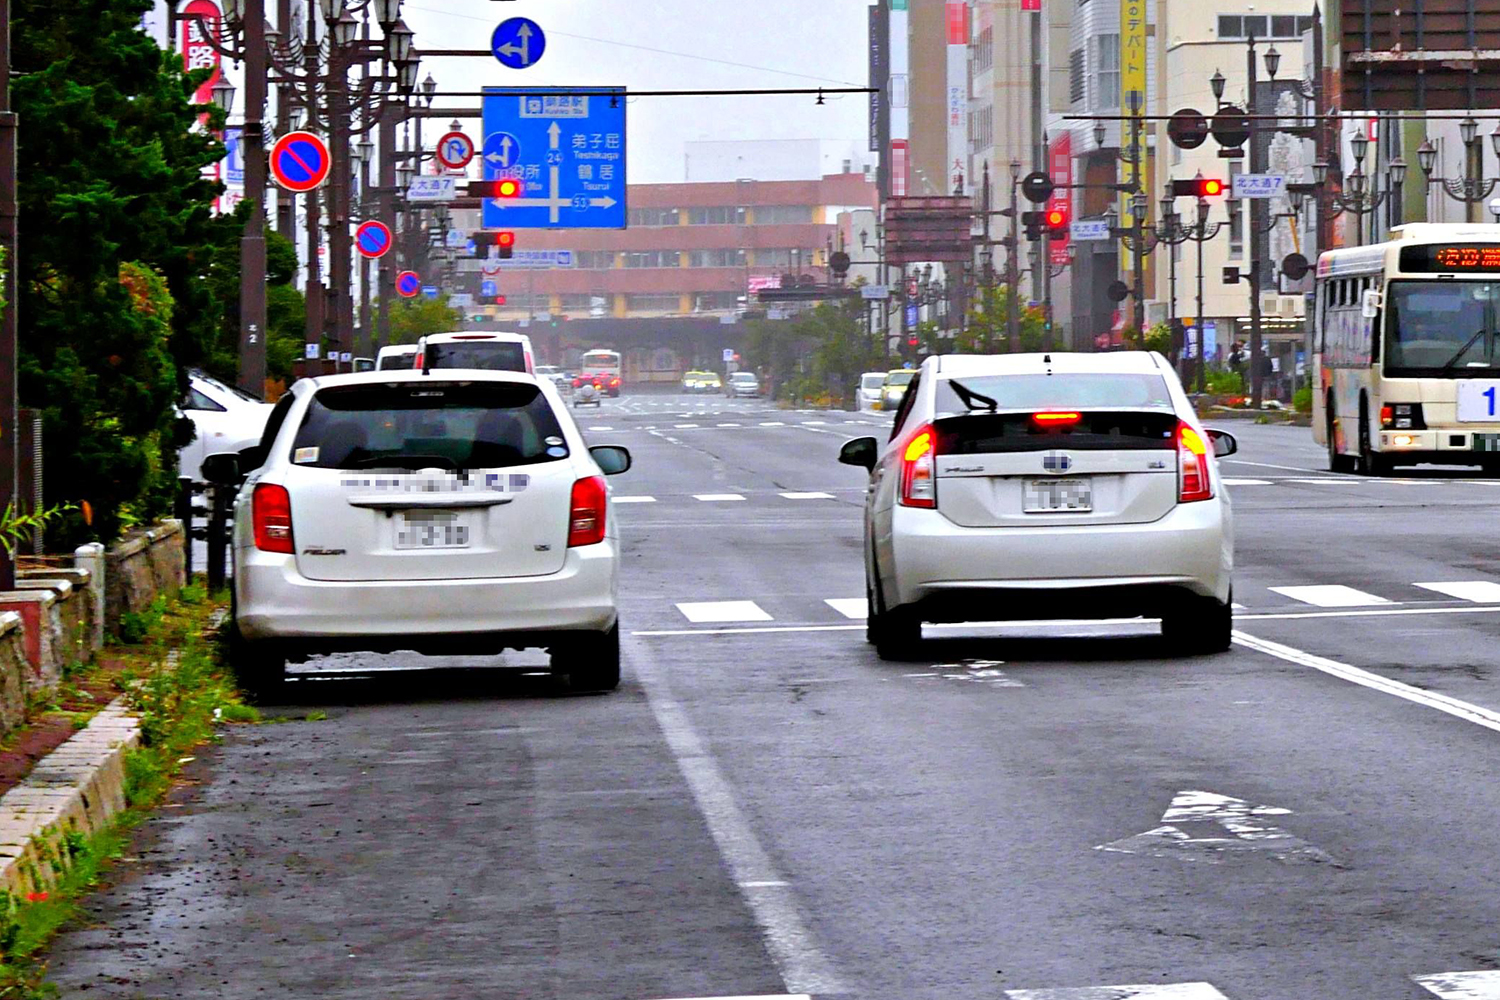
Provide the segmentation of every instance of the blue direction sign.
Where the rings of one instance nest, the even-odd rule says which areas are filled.
[[[523,182],[520,197],[487,199],[483,204],[482,225],[485,229],[542,228],[626,228],[626,146],[625,93],[622,88],[600,87],[583,94],[567,88],[485,88],[483,102],[484,151],[483,180],[511,177]],[[599,91],[617,92],[619,96],[599,96]]]
[[[438,286],[422,286],[421,292],[422,296],[430,300],[434,300],[438,298],[439,290]]]
[[[481,296],[492,297],[498,294],[497,283],[492,280],[482,280],[480,283],[480,292]]]
[[[491,48],[496,58],[504,65],[513,69],[525,69],[539,61],[545,51],[546,39],[541,27],[535,21],[522,17],[513,17],[501,23],[492,33]]]

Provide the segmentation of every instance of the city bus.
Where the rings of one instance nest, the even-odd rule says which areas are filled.
[[[1387,243],[1325,252],[1319,258],[1316,277],[1312,374],[1314,439],[1327,447],[1329,469],[1378,476],[1402,465],[1431,464],[1482,466],[1487,472],[1500,473],[1500,225],[1418,224],[1394,228]]]
[[[620,352],[604,349],[595,349],[584,353],[581,358],[578,376],[575,380],[576,386],[586,379],[596,381],[602,391],[613,398],[619,396],[622,388],[622,360]]]

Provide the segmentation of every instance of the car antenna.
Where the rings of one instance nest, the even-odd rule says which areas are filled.
[[[1044,364],[1051,364],[1052,360],[1049,354],[1045,354],[1042,360]]]

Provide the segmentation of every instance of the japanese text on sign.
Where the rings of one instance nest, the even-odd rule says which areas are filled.
[[[1232,182],[1233,195],[1237,198],[1262,199],[1274,197],[1283,193],[1285,189],[1286,177],[1281,174],[1238,174],[1233,177]]]
[[[456,177],[420,176],[412,178],[409,184],[406,196],[409,201],[453,201],[456,197]]]

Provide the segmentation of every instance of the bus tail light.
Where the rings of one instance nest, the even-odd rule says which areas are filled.
[[[1185,503],[1206,500],[1213,497],[1209,468],[1208,447],[1198,432],[1184,422],[1180,422],[1176,434],[1179,465],[1179,502]]]
[[[1379,417],[1382,428],[1406,430],[1411,429],[1426,429],[1422,413],[1422,403],[1393,403],[1381,406]]]
[[[578,479],[573,485],[570,506],[568,547],[592,545],[603,541],[606,533],[607,487],[603,477],[595,476]]]
[[[903,506],[932,509],[936,507],[935,480],[936,433],[932,425],[922,425],[910,438],[902,454],[899,503]]]
[[[252,520],[255,545],[260,551],[289,554],[294,552],[289,493],[284,486],[263,483],[256,486],[252,495]]]

